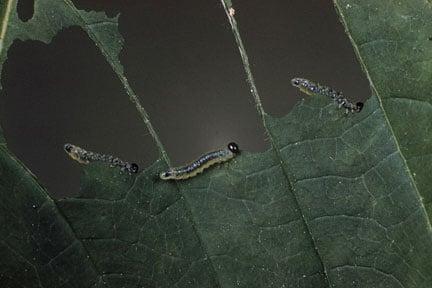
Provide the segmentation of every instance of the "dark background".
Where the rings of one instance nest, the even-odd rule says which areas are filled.
[[[179,165],[188,162],[207,151],[219,148],[230,141],[236,141],[242,149],[256,152],[263,151],[269,147],[248,88],[240,57],[220,0],[164,1],[160,0],[108,1],[73,0],[78,9],[105,11],[112,17],[120,12],[119,28],[126,42],[120,57],[131,85],[147,110],[173,163]],[[112,154],[137,163],[143,168],[157,159],[157,150],[138,114],[109,65],[86,34],[78,28],[70,28],[59,33],[49,45],[34,41],[17,41],[12,45],[3,71],[0,113],[2,126],[10,148],[34,173],[55,198],[76,194],[79,189],[80,165],[68,158],[61,148],[67,141],[94,151]],[[257,86],[267,113],[279,116],[288,113],[293,105],[303,97],[290,83],[291,77],[298,76],[312,79],[342,91],[355,101],[369,97],[369,88],[331,1],[318,0],[276,0],[272,1],[252,0],[233,0],[236,16],[251,63]],[[32,1],[19,0],[19,11],[24,18],[31,16]]]

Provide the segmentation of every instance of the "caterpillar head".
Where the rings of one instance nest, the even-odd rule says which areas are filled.
[[[228,145],[228,149],[233,153],[235,154],[239,154],[240,152],[240,150],[237,144],[233,142],[230,142]]]
[[[130,173],[137,173],[139,170],[139,166],[135,163],[130,163],[129,165],[129,162],[126,166],[127,171]]]
[[[356,103],[357,111],[358,112],[360,112],[362,109],[364,105],[364,103],[362,102],[358,102]]]

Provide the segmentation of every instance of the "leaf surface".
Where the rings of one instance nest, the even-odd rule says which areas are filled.
[[[161,151],[161,159],[137,175],[129,175],[99,163],[85,167],[80,196],[53,202],[28,170],[8,151],[4,139],[0,138],[0,194],[1,200],[0,283],[4,287],[343,287],[432,287],[429,259],[432,255],[432,234],[430,222],[430,159],[432,143],[429,83],[429,58],[430,6],[426,1],[414,0],[404,4],[387,1],[334,1],[363,67],[371,83],[373,93],[361,113],[347,116],[325,98],[310,98],[300,103],[285,117],[277,118],[267,115],[262,108],[234,16],[229,14],[230,2],[223,4],[234,33],[257,106],[273,148],[263,153],[243,152],[233,160],[187,181],[166,183],[155,176],[168,165],[156,133],[152,132]],[[35,39],[48,42],[58,30],[71,25],[81,26],[105,56],[139,110],[143,109],[125,79],[117,56],[123,42],[117,30],[117,19],[111,19],[100,13],[78,11],[69,1],[38,1],[35,7],[35,16],[26,23],[16,17],[15,1],[3,2],[2,13],[10,18],[2,22],[1,63],[6,59],[6,51],[14,39]],[[145,110],[141,110],[144,121],[148,119]]]
[[[373,91],[378,97],[380,106],[397,142],[398,148],[406,163],[410,176],[414,181],[417,190],[423,199],[430,221],[432,216],[432,191],[431,187],[432,155],[432,98],[430,94],[431,89],[432,53],[432,23],[428,20],[432,15],[430,2],[423,0],[392,2],[386,1],[335,1],[336,6],[364,70],[369,78]],[[359,24],[370,21],[367,26]]]

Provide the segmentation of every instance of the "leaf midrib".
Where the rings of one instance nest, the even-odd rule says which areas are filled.
[[[7,0],[4,17],[2,21],[2,24],[0,32],[0,55],[2,54],[3,46],[8,26],[9,19],[12,8],[12,2],[15,0]]]
[[[154,140],[158,148],[163,161],[170,167],[170,161],[164,148],[164,147],[151,123],[147,112],[141,104],[139,99],[130,86],[122,70],[121,64],[107,51],[103,43],[93,31],[89,25],[70,0],[63,0],[63,2],[75,16],[77,20],[77,24],[86,31],[89,36],[95,43],[121,82],[130,99],[134,104],[146,126]],[[93,269],[100,279],[90,285],[90,286],[100,281],[103,275],[97,268],[95,261],[90,255],[86,247],[76,233],[72,226],[67,219],[62,213],[53,199],[49,195],[43,186],[38,183],[36,178],[33,174],[29,173],[31,177],[35,180],[37,185],[43,190],[44,196],[55,206],[59,216],[64,220],[74,237],[80,244],[89,258]],[[211,258],[209,257],[207,249],[203,242],[202,238],[196,226],[195,220],[188,203],[183,196],[176,182],[175,186],[178,194],[185,202],[186,213],[198,239],[202,250],[203,256],[208,259],[208,262],[213,273],[213,279],[217,282],[219,287],[221,287],[220,280],[219,280]],[[15,0],[8,0],[7,15],[3,20],[3,24],[0,36],[0,41],[4,39],[9,22],[9,15],[12,11],[12,2]],[[17,163],[28,172],[29,172],[21,162],[10,154]]]
[[[4,17],[2,22],[2,26],[0,35],[0,39],[4,39],[4,35],[5,36],[8,24],[9,17],[11,10],[12,4],[11,4],[13,0],[7,0],[5,12]]]
[[[300,213],[302,221],[311,240],[316,254],[321,264],[326,282],[328,287],[331,286],[326,266],[320,253],[315,240],[310,230],[309,224],[304,215],[302,208],[299,203],[297,196],[294,192],[294,188],[293,184],[294,182],[289,175],[289,171],[284,167],[288,167],[281,156],[279,148],[275,143],[274,138],[267,125],[266,120],[267,115],[263,108],[261,99],[259,95],[251,69],[246,50],[244,47],[234,14],[232,16],[229,10],[233,6],[229,7],[225,0],[221,0],[221,2],[232,29],[239,51],[245,72],[247,77],[247,81],[250,87],[250,91],[254,99],[256,105],[257,111],[260,116],[263,123],[263,126],[267,133],[273,150],[276,157],[279,161],[278,165],[280,166],[285,179],[286,179],[288,185],[287,189],[292,195],[295,201],[295,205]]]
[[[87,23],[69,0],[64,0],[64,1],[81,21],[83,23],[82,28],[85,28],[91,39],[93,39],[98,45],[97,45],[122,83],[127,93],[131,100],[135,105],[143,120],[154,140],[165,163],[170,167],[170,161],[162,143],[159,138],[150,121],[148,114],[140,102],[140,101],[130,86],[126,78],[115,63],[115,61],[104,48],[105,48],[93,32],[92,30],[87,27]],[[176,189],[182,200],[186,203],[185,207],[187,208],[187,214],[193,229],[199,241],[204,257],[208,259],[208,262],[213,273],[213,277],[221,288],[221,285],[212,261],[211,257],[209,257],[207,246],[205,245],[196,225],[190,205],[183,195],[180,188],[176,182],[175,184]]]
[[[74,5],[70,0],[63,0],[64,2],[79,19],[82,23],[81,27],[86,30],[90,37],[96,44],[101,51],[104,56],[121,82],[128,95],[130,99],[134,104],[143,121],[156,144],[162,157],[168,165],[170,165],[170,161],[167,155],[167,153],[152,124],[151,124],[149,116],[147,112],[144,108],[139,99],[133,90],[130,86],[128,81],[121,69],[115,62],[117,62],[111,56],[105,49],[105,47],[92,30],[88,25],[89,25],[78,11]]]
[[[150,121],[147,113],[141,104],[138,98],[132,89],[117,62],[107,50],[98,37],[88,25],[85,20],[70,0],[63,0],[70,10],[77,18],[81,23],[81,27],[86,30],[91,39],[95,42],[123,85],[130,99],[135,105],[150,133],[154,139],[165,162],[169,165],[170,161],[162,144]],[[265,118],[266,115],[263,109],[259,95],[248,63],[248,65],[244,67],[246,71],[252,91],[252,95],[257,105],[258,112],[260,115],[265,129],[270,137],[270,141],[276,157],[281,162],[278,163],[287,182],[288,193],[292,193],[295,200],[295,205],[299,210],[307,232],[313,244],[314,248],[323,268],[327,285],[330,286],[326,269],[322,258],[319,252],[314,238],[310,231],[309,227],[297,198],[294,192],[293,186],[284,162],[280,154],[279,149],[275,143],[274,138],[267,126]],[[213,272],[214,279],[221,286],[218,275],[213,265],[213,261],[208,254],[208,249],[204,244],[201,234],[196,226],[195,220],[188,201],[184,198],[180,188],[176,182],[175,186],[177,191],[186,203],[185,207],[187,211],[190,222],[199,240],[202,251],[207,258]],[[57,207],[58,214],[65,220],[74,236],[81,244],[84,250],[90,258],[94,270],[99,277],[103,276],[98,270],[93,259],[91,257],[85,246],[80,240],[65,216],[61,212]],[[8,0],[6,12],[7,17],[3,20],[3,24],[0,36],[0,41],[4,39],[9,19],[9,15],[11,12],[12,0]],[[239,47],[242,59],[247,61],[247,55],[240,38]],[[49,193],[45,193],[47,198],[55,204],[48,194]]]
[[[370,84],[373,94],[375,94],[378,100],[379,106],[382,112],[391,135],[396,146],[398,152],[403,162],[411,182],[416,192],[417,200],[421,203],[422,211],[427,221],[427,226],[429,233],[432,233],[432,227],[429,216],[426,209],[424,204],[423,199],[419,191],[416,183],[413,177],[411,170],[408,165],[405,157],[400,148],[399,142],[392,127],[386,111],[383,104],[381,95],[376,88],[374,83],[371,78],[369,71],[359,50],[358,46],[352,37],[351,32],[348,26],[341,8],[337,0],[334,0],[334,4],[345,29],[345,31],[348,36],[361,66]]]

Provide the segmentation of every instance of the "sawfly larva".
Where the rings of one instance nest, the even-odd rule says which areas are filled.
[[[160,173],[160,179],[165,180],[180,180],[187,179],[193,177],[202,172],[206,169],[215,164],[225,162],[233,158],[240,153],[239,147],[236,143],[232,142],[228,144],[227,148],[207,153],[202,156],[193,162],[186,166],[181,167],[171,168],[164,172]]]
[[[329,98],[333,100],[337,104],[339,108],[345,108],[345,113],[352,112],[352,113],[356,112],[360,112],[362,109],[364,104],[361,102],[357,102],[356,104],[352,103],[346,98],[344,96],[341,92],[338,92],[329,87],[318,84],[306,79],[302,78],[292,78],[291,82],[293,86],[298,88],[304,93],[312,96],[317,95],[321,95]]]
[[[101,154],[94,152],[88,151],[82,148],[72,144],[68,143],[64,145],[64,149],[69,156],[74,160],[82,164],[88,164],[91,162],[99,161],[104,162],[116,167],[120,167],[121,170],[131,173],[137,173],[139,169],[138,165],[135,163],[130,163],[122,160],[116,157],[109,155]]]

